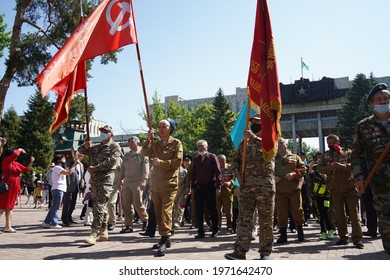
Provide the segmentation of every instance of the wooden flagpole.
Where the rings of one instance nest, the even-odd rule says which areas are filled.
[[[90,132],[89,123],[90,121],[89,116],[88,103],[87,86],[86,86],[84,90],[85,102],[85,106],[86,124],[86,135],[87,133],[86,141],[90,141]],[[88,163],[90,167],[92,164],[92,162],[91,149],[88,149],[89,152],[88,157]],[[81,18],[84,18],[84,16],[82,4],[82,0],[80,0],[80,10]],[[86,63],[85,61],[84,63]]]
[[[148,102],[144,77],[143,73],[143,69],[142,67],[140,51],[138,42],[138,38],[136,25],[135,21],[134,10],[132,0],[130,0],[131,7],[133,11],[133,14],[134,28],[137,40],[136,47],[137,56],[140,74],[143,92],[144,101],[145,105],[149,130],[152,130],[152,125],[149,108],[148,106]],[[152,138],[152,143],[153,155],[156,156],[156,152],[155,143],[153,139]]]
[[[390,151],[390,141],[389,141],[377,160],[376,161],[373,167],[368,176],[364,181],[364,189],[367,188],[367,187],[375,174],[386,156]]]
[[[86,141],[90,141],[90,132],[89,123],[90,119],[89,118],[88,103],[87,86],[84,91],[85,101],[85,105],[86,123],[86,130],[87,136]],[[92,162],[91,149],[88,149],[89,153],[89,166],[93,165],[92,164]]]

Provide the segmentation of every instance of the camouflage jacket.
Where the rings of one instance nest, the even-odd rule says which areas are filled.
[[[286,156],[282,158],[280,155],[277,155],[275,159],[275,176],[279,177],[282,180],[276,184],[276,193],[292,193],[301,190],[304,179],[306,172],[306,165],[298,155],[292,153],[291,151],[287,150]],[[295,174],[293,180],[288,180],[284,177],[289,173]]]
[[[91,178],[92,181],[99,181],[103,178],[105,178],[107,174],[112,174],[110,181],[113,181],[115,171],[117,167],[118,162],[118,158],[122,157],[122,153],[119,144],[114,141],[115,140],[110,139],[110,141],[106,144],[99,143],[94,145],[89,148],[85,148],[84,144],[78,148],[78,152],[82,154],[89,155],[91,156],[91,165],[95,168],[96,172],[92,173]]]
[[[390,119],[385,128],[380,121],[373,115],[360,121],[357,125],[356,133],[354,138],[353,145],[352,160],[353,174],[355,178],[362,176],[366,177],[368,174],[367,167],[371,169],[387,144],[390,140]],[[381,166],[390,164],[390,152],[385,158]]]
[[[259,137],[254,139],[244,139],[240,144],[237,150],[235,151],[232,163],[229,169],[236,177],[239,173],[243,177],[245,178],[245,185],[262,185],[265,180],[274,182],[274,172],[275,164],[274,160],[268,162],[263,159],[262,150],[262,141]],[[244,177],[242,174],[242,165],[243,145],[244,141],[247,141],[247,149],[245,161],[245,170]]]
[[[340,152],[328,150],[322,154],[318,161],[318,165],[317,167],[319,172],[327,176],[326,183],[330,191],[337,193],[342,193],[346,191],[354,188],[352,172],[351,161],[351,149],[341,148]],[[330,165],[336,162],[342,164],[340,168],[333,170]]]

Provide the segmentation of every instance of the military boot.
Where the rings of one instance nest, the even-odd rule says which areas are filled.
[[[89,244],[91,245],[95,245],[96,243],[96,241],[98,237],[98,231],[97,229],[93,229],[92,228],[91,233],[84,241],[84,242]]]
[[[156,257],[160,257],[165,256],[168,247],[169,248],[171,246],[171,241],[169,236],[165,236],[161,237],[159,244],[161,244],[158,249],[155,255]],[[169,247],[168,246],[169,243]]]
[[[280,233],[281,233],[279,238],[277,239],[277,243],[280,244],[286,243],[287,241],[287,228],[285,227],[280,229]]]
[[[96,240],[97,241],[99,242],[104,241],[108,241],[108,229],[106,228],[102,228],[100,231],[100,232]]]
[[[297,225],[298,240],[301,242],[304,241],[304,234],[302,225]]]

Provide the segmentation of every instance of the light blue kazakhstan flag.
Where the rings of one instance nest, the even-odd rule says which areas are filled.
[[[230,135],[233,143],[236,149],[237,149],[241,141],[243,140],[244,136],[244,131],[246,128],[246,114],[248,106],[248,98],[247,98],[242,109],[241,110],[233,127]],[[250,109],[250,116],[256,113],[251,107]]]
[[[309,70],[308,64],[307,66],[303,61],[302,59],[301,62],[301,68],[304,69]]]

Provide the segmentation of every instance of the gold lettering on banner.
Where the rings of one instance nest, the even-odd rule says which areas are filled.
[[[270,119],[268,120],[274,121],[274,117],[272,113],[272,111],[269,105],[270,104],[265,103],[263,99],[261,99],[260,102],[260,108],[261,112],[262,112]]]
[[[274,69],[275,65],[275,59],[276,53],[275,55],[274,41],[272,37],[269,47],[269,50],[267,56],[267,69],[272,70]]]
[[[69,47],[66,52],[61,53],[57,58],[57,60],[53,60],[48,68],[42,71],[46,78],[50,78],[51,74],[53,73],[53,69],[58,68],[67,63],[76,62],[75,58],[82,55],[85,49],[91,34],[91,29],[98,23],[98,18],[93,21],[90,19],[88,19],[81,23],[81,24],[70,37],[73,41]],[[59,77],[60,80],[63,77]],[[64,74],[69,74],[68,72]]]
[[[257,81],[254,79],[252,78],[254,77],[250,77],[249,85],[253,88],[252,89],[256,91],[256,92],[260,92],[261,90],[261,83]]]
[[[250,68],[251,72],[253,72],[255,74],[257,73],[260,67],[259,63],[257,61],[253,60],[252,59]]]

